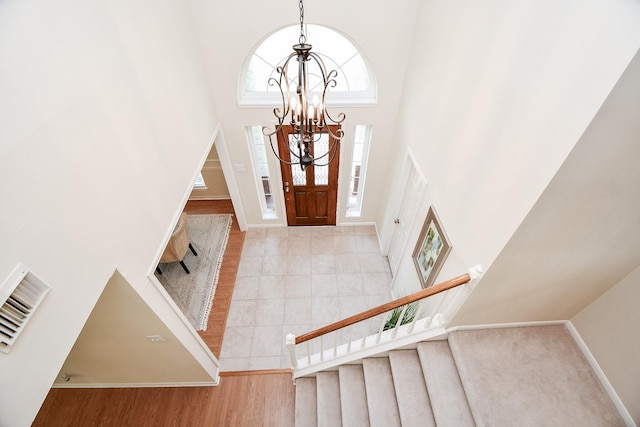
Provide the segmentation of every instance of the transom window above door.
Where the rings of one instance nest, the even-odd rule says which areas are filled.
[[[307,42],[313,46],[313,51],[320,54],[328,70],[335,70],[339,73],[336,78],[336,86],[330,89],[331,96],[327,98],[327,103],[337,105],[376,105],[376,86],[374,76],[368,64],[358,48],[343,35],[329,28],[317,25],[307,25]],[[269,86],[269,78],[277,77],[276,68],[282,64],[292,51],[292,46],[298,41],[300,25],[294,25],[275,32],[265,38],[246,60],[241,74],[239,88],[239,104],[249,106],[269,105],[281,103],[280,93],[277,86]],[[321,53],[330,51],[331,57]]]

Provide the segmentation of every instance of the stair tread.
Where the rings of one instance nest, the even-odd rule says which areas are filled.
[[[341,400],[342,418],[342,424],[345,426],[366,426],[370,424],[369,419],[367,403],[367,398],[365,386],[364,374],[362,365],[343,365],[339,367],[339,381],[341,392],[340,396]]]
[[[316,378],[299,378],[296,380],[295,391],[295,427],[312,427],[317,426],[317,395]]]
[[[422,427],[435,427],[435,423],[431,408],[430,402],[418,354],[416,350],[397,350],[389,353],[389,358],[401,421],[403,427],[419,426]]]
[[[431,341],[418,344],[417,349],[436,425],[440,427],[476,426],[453,358],[447,341]]]
[[[317,401],[318,427],[338,427],[342,425],[341,414],[341,395],[338,372],[336,371],[328,371],[324,372],[318,372],[316,376],[317,394]]]
[[[370,422],[370,426],[374,427],[378,426],[385,427],[401,426],[399,412],[395,392],[390,364],[388,358],[369,358],[363,360],[363,366]]]

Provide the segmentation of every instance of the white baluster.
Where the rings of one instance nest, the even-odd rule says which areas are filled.
[[[418,305],[418,309],[417,307],[415,315],[411,323],[409,329],[409,333],[413,332],[416,322],[420,317],[423,314],[424,308],[423,300],[419,300],[417,303]]]
[[[441,313],[437,313],[433,318],[432,322],[430,322],[436,326],[436,327],[439,326],[443,325],[445,322],[443,317]]]
[[[382,333],[384,329],[385,325],[387,321],[387,316],[389,312],[388,312],[383,315],[381,324],[378,331],[376,339],[376,343],[379,343],[381,339]]]
[[[369,334],[369,331],[371,331],[371,318],[370,318],[368,319],[367,320],[366,333],[363,335],[361,343],[361,349],[364,349],[365,347],[366,339]]]
[[[402,325],[402,321],[409,306],[408,304],[403,307],[403,308],[399,317],[395,325],[394,324],[394,329],[392,333],[392,337],[395,338],[397,334],[398,328]]]
[[[435,310],[433,310],[432,315],[432,320],[426,325],[424,326],[427,328],[433,325],[436,326],[440,326],[439,324],[435,324],[436,317],[437,318],[442,319],[442,315],[438,312],[443,304],[445,299],[449,292],[449,290],[438,294],[441,296],[440,300],[436,306]]]

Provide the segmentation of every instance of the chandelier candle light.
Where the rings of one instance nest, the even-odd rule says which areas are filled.
[[[277,77],[271,77],[268,82],[270,86],[277,86],[281,94],[282,106],[274,109],[277,124],[271,133],[267,127],[262,128],[263,134],[269,137],[272,151],[281,162],[292,165],[299,164],[303,171],[310,165],[319,166],[327,166],[335,157],[339,149],[339,143],[345,134],[339,125],[346,119],[344,113],[340,113],[335,121],[326,110],[326,95],[328,87],[336,87],[337,70],[333,70],[327,73],[324,63],[319,55],[311,51],[312,45],[306,43],[306,32],[304,24],[304,11],[303,0],[299,0],[300,18],[300,35],[298,44],[293,45],[293,51],[284,62],[282,66],[276,68]],[[287,141],[288,135],[292,136],[288,143],[290,161],[279,155],[274,146],[273,138],[279,134],[283,141]],[[321,134],[329,134],[330,143],[327,152],[314,155],[313,144],[320,139]],[[291,125],[292,133],[285,132],[284,125]],[[338,125],[337,131],[333,131],[330,125]]]

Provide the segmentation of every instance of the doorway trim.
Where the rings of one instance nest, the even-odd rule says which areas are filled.
[[[284,206],[284,219],[287,226],[310,226],[337,225],[340,172],[340,159],[342,145],[335,136],[340,132],[340,125],[330,125],[328,130],[316,133],[326,140],[327,148],[327,164],[319,166],[313,164],[299,172],[297,163],[287,163],[292,160],[289,151],[293,138],[297,134],[291,125],[282,127],[277,136],[279,152],[285,149],[284,156],[285,161],[281,161],[279,165],[281,180],[285,181],[282,188],[282,198]],[[319,175],[317,168],[326,168],[326,175]],[[322,180],[327,182],[318,182],[319,176],[325,176]],[[296,183],[296,176],[304,181]],[[318,141],[310,147],[314,150]]]
[[[418,187],[420,198],[414,202],[418,210],[425,200],[428,183],[417,162],[410,148],[407,146],[407,153],[402,164],[402,174],[398,182],[396,195],[393,201],[391,201],[390,206],[395,206],[402,207],[407,196],[406,192],[409,186],[409,179],[414,171],[416,178],[419,182]],[[398,232],[396,224],[392,224],[391,230],[388,234],[388,242],[385,249],[384,254],[388,257]],[[403,244],[397,255],[400,264],[405,256],[409,243],[408,239]],[[394,221],[398,216],[398,211],[394,210],[389,220]],[[414,217],[407,226],[411,231],[417,219]],[[393,281],[395,281],[396,271],[393,275]]]
[[[233,169],[225,138],[220,124],[218,124],[212,136],[213,144],[216,148],[225,180],[228,188],[238,225],[241,231],[247,231],[248,227],[247,222],[246,215]]]

